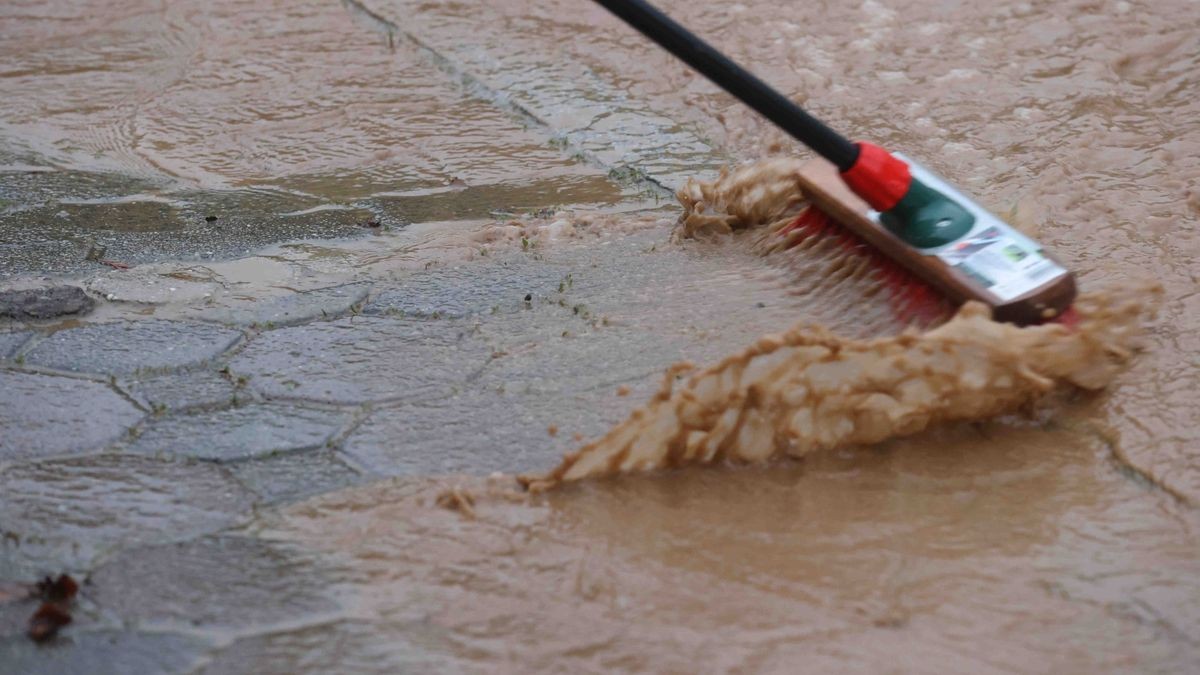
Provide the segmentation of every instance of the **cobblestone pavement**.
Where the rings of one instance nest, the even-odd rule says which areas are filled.
[[[778,325],[796,310],[796,299],[769,275],[741,284],[739,294],[713,292],[732,280],[727,258],[702,245],[689,248],[666,245],[670,227],[661,226],[540,251],[516,251],[370,283],[353,283],[295,293],[232,309],[206,307],[203,300],[176,306],[176,319],[137,316],[10,327],[0,334],[0,523],[4,524],[0,582],[26,580],[64,570],[88,580],[70,641],[45,660],[22,635],[24,614],[6,605],[0,653],[37,672],[64,672],[101,657],[117,672],[170,671],[215,648],[223,635],[322,616],[338,605],[323,593],[319,569],[244,532],[259,510],[390,476],[515,472],[551,466],[561,453],[604,431],[648,395],[666,365],[688,358],[705,361]]]
[[[263,519],[322,494],[413,476],[508,473],[548,467],[582,439],[601,433],[649,395],[665,367],[684,358],[704,363],[804,317],[854,336],[865,308],[823,307],[796,296],[758,257],[701,243],[670,242],[669,187],[725,163],[715,109],[739,115],[724,97],[630,33],[595,35],[582,47],[571,42],[581,18],[562,8],[554,21],[502,3],[415,3],[408,0],[296,1],[287,39],[307,41],[257,72],[278,73],[331,54],[345,69],[290,73],[333,107],[366,111],[353,119],[294,116],[262,81],[237,90],[234,104],[208,117],[204,76],[174,89],[190,94],[137,117],[145,126],[182,109],[184,141],[131,172],[82,169],[46,148],[0,143],[0,280],[23,288],[52,282],[82,288],[95,305],[89,314],[29,317],[23,295],[0,318],[0,673],[242,673],[249,663],[287,664],[266,672],[335,672],[346,663],[380,672],[443,670],[439,653],[423,646],[428,626],[398,611],[386,650],[358,633],[367,622],[332,580],[348,578],[339,556],[262,536]],[[1055,597],[1093,638],[1111,625],[1130,626],[1194,654],[1195,610],[1175,584],[1126,593],[1122,574],[1145,580],[1136,551],[1109,561],[1069,590],[1014,575],[1029,598]],[[303,156],[276,164],[287,177],[230,175],[220,189],[172,183],[150,168],[168,165],[190,176],[185,153],[206,151],[214,128],[285,137],[281,156],[335,134],[339,119],[384,145],[346,159],[332,177],[306,174]],[[154,3],[113,1],[140,31],[120,39],[145,49],[137,68],[172,73],[170,34],[183,25],[181,44],[256,43],[275,9],[244,2],[173,2],[174,16]],[[498,243],[483,257],[462,233],[512,218],[549,221],[563,205],[645,217],[645,228],[584,230],[577,240]],[[913,141],[948,167],[1003,177],[990,200],[1007,204],[1030,179],[1019,171],[979,169],[995,150],[964,131],[978,125],[964,114],[949,143],[922,112],[887,134]],[[51,645],[36,645],[23,634],[35,602],[15,599],[9,588],[64,571],[84,581],[71,624]],[[926,491],[938,480],[963,481],[954,499],[980,491],[970,470],[882,479],[855,494],[857,465],[847,461],[831,511],[865,495],[870,508],[886,509],[898,483]],[[854,86],[836,85],[823,56],[794,76],[830,96],[811,105],[845,105],[872,85],[902,86],[864,66]],[[1049,508],[1035,529],[1067,549],[1139,535],[1135,527],[1097,535],[1084,514],[1077,523]],[[1118,495],[1173,524],[1182,549],[1194,541],[1194,514],[1132,478]],[[21,46],[7,55],[37,64],[100,58],[108,40]],[[67,113],[50,120],[20,102],[0,142],[76,120]],[[118,144],[135,125],[121,117],[85,123],[85,138]],[[1082,473],[1113,474],[1105,449],[1070,454]],[[888,630],[906,620],[888,616],[869,635],[900,651],[913,634]],[[1072,258],[1087,261],[1088,235],[1049,228]],[[784,43],[729,38],[765,68],[789,68],[755,49]],[[1073,86],[1069,67],[1045,74],[1048,97]],[[216,34],[196,30],[209,11],[239,16]],[[234,166],[255,154],[217,146],[213,166]],[[881,100],[868,98],[851,122],[870,130]],[[119,110],[124,90],[83,90],[88,96]],[[77,69],[62,68],[51,91],[79,88]],[[995,545],[985,514],[977,522],[981,551]],[[995,112],[966,78],[980,119]],[[104,145],[70,149],[71,158],[116,151]],[[994,473],[1024,481],[1023,466],[1002,464]],[[447,130],[447,109],[475,126]],[[897,493],[916,519],[926,503]],[[1190,575],[1183,566],[1160,572],[1168,583]],[[36,99],[37,89],[23,80],[17,102]],[[1162,472],[1186,487],[1197,473]],[[1182,420],[1190,410],[1176,402],[1164,410]],[[1061,219],[1091,228],[1100,216]],[[429,151],[392,154],[390,144]],[[1186,444],[1184,421],[1169,421]],[[777,27],[792,37],[802,21]]]

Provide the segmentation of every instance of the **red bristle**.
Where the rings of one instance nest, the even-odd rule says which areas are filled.
[[[871,246],[855,234],[843,228],[827,214],[811,206],[806,208],[778,233],[782,236],[795,231],[800,231],[809,236],[832,237],[834,242],[844,251],[852,255],[867,257],[876,271],[875,276],[887,290],[891,306],[898,318],[907,323],[913,322],[929,325],[947,317],[949,308],[944,298],[933,289],[910,272]]]
[[[1080,324],[1081,318],[1074,307],[1070,307],[1053,321],[1063,325],[1072,330],[1076,330]]]

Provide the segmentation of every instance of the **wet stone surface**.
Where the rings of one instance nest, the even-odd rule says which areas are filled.
[[[118,201],[133,195],[160,192],[163,186],[116,175],[50,170],[29,175],[0,172],[0,200],[11,200],[22,207],[0,218],[0,279],[27,274],[74,274],[107,270],[101,259],[131,265],[167,259],[184,260],[210,260],[238,255],[256,248],[293,239],[347,237],[363,234],[360,223],[369,212],[360,210],[322,211],[289,217],[280,216],[322,204],[319,199],[249,190],[179,193],[157,200]],[[206,219],[216,213],[215,221]]]
[[[231,628],[255,626],[256,630],[269,629],[271,625],[293,622],[300,616],[314,622],[321,615],[339,609],[321,575],[329,571],[312,562],[302,551],[265,541],[241,536],[218,535],[182,543],[128,550],[100,566],[91,576],[90,596],[102,610],[113,613],[123,621],[139,623],[172,622],[204,628]]]
[[[293,406],[270,404],[251,404],[246,406],[214,411],[202,411],[189,414],[178,414],[150,420],[134,442],[127,447],[129,451],[144,454],[188,457],[220,461],[242,460],[266,455],[317,448],[327,443],[349,418],[345,413],[300,408]]]
[[[249,399],[251,395],[230,379],[215,371],[196,371],[192,372],[149,375],[119,380],[117,385],[132,398],[148,409],[156,411],[175,411],[201,407],[226,407],[242,399]]]
[[[201,319],[227,324],[268,328],[292,326],[313,320],[337,318],[349,312],[365,300],[370,289],[370,284],[351,284],[308,291],[246,303],[242,306],[205,310],[196,316]]]
[[[160,304],[168,302],[194,301],[213,296],[218,290],[218,285],[214,283],[162,276],[157,265],[140,268],[116,270],[96,276],[87,283],[88,290],[101,296],[111,302],[123,302],[143,304]]]
[[[268,634],[245,637],[222,649],[198,672],[202,675],[222,675],[233,672],[249,672],[267,675],[288,675],[299,672],[323,673],[340,672],[367,673],[457,673],[461,666],[445,655],[447,638],[439,628],[422,616],[415,616],[404,624],[404,630],[385,643],[368,637],[371,626],[367,621],[347,620],[284,630]],[[339,645],[336,650],[328,649],[329,644]]]
[[[229,466],[229,470],[245,485],[261,497],[264,504],[275,504],[296,501],[312,496],[340,489],[364,481],[363,476],[349,467],[329,450],[319,450],[308,452],[292,452],[264,457],[252,462],[240,462]]]
[[[398,287],[381,292],[363,309],[366,314],[429,318],[434,317],[457,318],[518,310],[559,294],[564,285],[565,271],[543,264],[531,263],[527,258],[516,257],[500,262],[441,269],[415,274],[400,283]]]
[[[45,457],[96,450],[116,440],[143,417],[143,413],[105,384],[71,378],[0,370],[0,446],[0,462]]]
[[[44,319],[67,315],[86,313],[94,307],[94,301],[78,286],[56,286],[36,289],[0,291],[0,317],[19,319]]]
[[[553,335],[527,345],[510,342],[503,355],[488,364],[479,379],[481,386],[524,394],[544,394],[611,389],[626,381],[656,375],[666,366],[686,358],[688,341],[667,336],[648,337],[631,330],[614,327],[589,329],[578,333],[570,330],[571,324],[563,320],[567,335]],[[502,337],[509,340],[520,339],[510,334]]]
[[[200,637],[147,632],[90,631],[71,631],[60,635],[47,645],[37,645],[22,634],[0,639],[0,663],[7,672],[29,675],[60,675],[70,673],[87,673],[91,675],[153,675],[184,672],[196,666],[206,652],[212,648],[212,643]]]
[[[407,320],[392,318],[358,317],[271,331],[253,341],[230,362],[230,371],[237,377],[249,377],[249,387],[267,396],[347,404],[404,399],[431,398],[450,394],[481,369],[490,357],[490,350],[473,334],[470,326],[459,322]]]
[[[0,568],[10,575],[32,578],[61,569],[63,565],[75,569],[92,564],[97,556],[126,546],[187,539],[228,527],[243,518],[256,499],[229,474],[210,464],[185,461],[167,461],[137,456],[108,454],[91,457],[12,465],[0,471],[0,528],[4,531],[0,551]]]
[[[155,320],[104,323],[60,331],[41,341],[25,354],[26,365],[69,371],[120,376],[137,373],[188,367],[209,362],[236,344],[243,337],[240,331],[201,323]]]
[[[26,332],[0,332],[0,360],[11,358],[16,353],[19,348],[27,342],[32,333]]]
[[[397,475],[486,474],[496,471],[513,473],[554,465],[564,453],[580,445],[573,435],[591,438],[602,434],[644,399],[644,386],[637,395],[617,396],[615,388],[584,395],[546,396],[524,396],[477,390],[435,401],[421,401],[375,410],[346,440],[343,451],[351,463],[375,475]]]

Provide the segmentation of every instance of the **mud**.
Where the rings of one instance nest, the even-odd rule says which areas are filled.
[[[801,663],[812,669],[1004,672],[1050,669],[1069,671],[1184,668],[1193,653],[1197,563],[1186,524],[1171,514],[1170,500],[1095,464],[1104,444],[1087,430],[1013,421],[955,428],[874,448],[810,456],[805,462],[759,468],[691,470],[574,485],[524,502],[504,479],[414,478],[336,494],[290,508],[265,522],[259,536],[325,551],[337,561],[347,621],[332,633],[368,649],[373,664],[438,663],[442,669],[470,672],[493,670],[788,672]],[[297,630],[271,635],[268,648],[230,649],[250,669],[285,673],[330,653]],[[439,505],[442,495],[471,492],[471,516]],[[348,668],[367,667],[352,653],[343,653]]]
[[[23,578],[67,568],[83,579],[86,610],[44,650],[0,625],[0,652],[22,672],[243,672],[551,671],[1188,672],[1200,657],[1200,455],[1196,232],[1200,203],[1200,103],[1193,2],[1081,0],[1049,4],[894,0],[820,5],[662,1],[663,7],[841,130],[912,155],[1051,248],[1080,276],[1083,322],[1077,331],[997,327],[972,308],[933,332],[910,334],[874,275],[832,243],[788,248],[778,226],[800,205],[785,176],[804,151],[594,6],[573,0],[433,3],[416,0],[151,2],[107,0],[84,7],[17,1],[0,14],[0,276],[86,270],[99,305],[84,323],[146,319],[233,324],[244,339],[227,355],[234,381],[211,383],[217,368],[146,376],[91,360],[111,343],[91,325],[18,326],[0,336],[7,379],[71,409],[14,399],[7,418],[33,428],[38,447],[9,432],[3,472],[20,547],[1,550]],[[228,420],[244,392],[247,436],[284,397],[333,398],[348,427],[286,454],[183,463],[111,445],[133,426],[205,437],[203,419]],[[476,363],[427,364],[457,320],[469,324]],[[721,166],[776,156],[775,173],[705,188]],[[524,494],[508,471],[550,471],[560,446],[587,448]],[[603,432],[649,396],[664,369],[684,357],[697,366],[670,378],[641,415]],[[685,189],[683,236],[657,185]],[[69,360],[117,383],[60,377]],[[406,378],[442,378],[416,394]],[[354,231],[355,241],[308,240]]]
[[[992,321],[987,306],[968,302],[950,323],[925,333],[909,332],[899,337],[856,342],[842,339],[818,327],[797,327],[781,334],[765,336],[752,346],[694,374],[677,387],[674,380],[695,367],[685,363],[668,370],[663,386],[651,402],[597,441],[567,456],[561,465],[547,475],[522,478],[530,490],[541,491],[563,482],[591,477],[717,462],[761,462],[780,455],[795,457],[854,444],[869,444],[926,430],[929,426],[954,421],[978,421],[1027,407],[1057,388],[1071,385],[1094,391],[1108,384],[1131,355],[1150,307],[1155,304],[1151,289],[1134,289],[1128,298],[1109,294],[1078,299],[1079,325],[1074,328],[1056,325],[1021,328]]]

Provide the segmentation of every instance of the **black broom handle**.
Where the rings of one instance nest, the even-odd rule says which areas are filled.
[[[858,156],[858,147],[722,54],[700,38],[643,0],[594,0],[601,5],[753,109],[844,171],[853,166]]]

